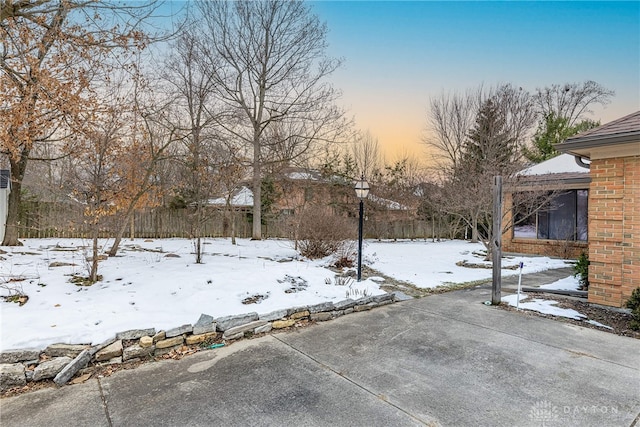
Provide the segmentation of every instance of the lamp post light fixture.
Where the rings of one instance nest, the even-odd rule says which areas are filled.
[[[357,197],[360,199],[359,204],[359,221],[358,244],[358,256],[357,277],[357,281],[361,282],[362,258],[363,227],[364,199],[368,196],[370,187],[363,175],[362,175],[360,180],[356,182],[355,189]]]

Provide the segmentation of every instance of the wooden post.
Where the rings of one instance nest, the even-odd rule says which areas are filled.
[[[493,186],[493,223],[491,240],[492,238],[492,259],[493,263],[492,282],[492,305],[498,305],[501,301],[501,261],[502,251],[501,247],[502,225],[502,176],[495,176]]]

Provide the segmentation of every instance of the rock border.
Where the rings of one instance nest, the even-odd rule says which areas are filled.
[[[42,350],[36,349],[19,349],[0,352],[0,392],[4,393],[16,388],[24,387],[29,383],[52,379],[56,385],[63,386],[79,373],[87,379],[91,376],[86,374],[86,368],[114,365],[158,358],[167,358],[174,354],[187,354],[199,350],[184,348],[190,346],[199,346],[203,349],[220,347],[228,342],[295,326],[300,326],[304,323],[328,321],[351,313],[365,311],[406,299],[403,294],[388,293],[354,300],[348,299],[336,303],[330,302],[278,310],[261,315],[254,312],[216,318],[207,314],[201,314],[195,325],[187,324],[163,331],[157,331],[153,328],[129,330],[116,333],[114,337],[98,345],[80,344],[53,344]]]

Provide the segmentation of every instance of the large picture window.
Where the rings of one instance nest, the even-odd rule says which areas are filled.
[[[587,241],[588,231],[588,190],[570,190],[559,193],[548,203],[548,207],[543,208],[532,214],[528,213],[522,209],[515,209],[514,216],[514,238],[521,238],[558,240]]]

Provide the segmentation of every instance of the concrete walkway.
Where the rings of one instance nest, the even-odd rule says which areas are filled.
[[[640,426],[640,341],[552,320],[528,316],[483,305],[490,296],[490,289],[485,286],[399,303],[308,327],[241,342],[220,349],[202,352],[179,361],[163,361],[73,386],[45,390],[0,400],[0,426],[393,426],[417,425],[468,426]]]

